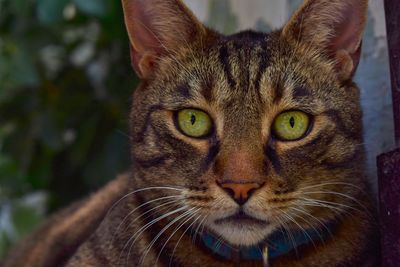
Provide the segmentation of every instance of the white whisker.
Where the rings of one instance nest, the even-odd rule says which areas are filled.
[[[148,187],[136,190],[132,192],[128,193],[122,197],[112,205],[108,211],[106,216],[104,217],[107,217],[112,210],[122,201],[128,197],[134,194],[145,191],[152,190],[173,190],[182,192],[185,191],[184,188],[177,188],[165,186],[160,186],[158,187]]]
[[[311,192],[303,192],[304,195],[313,194],[327,194],[334,195],[346,198],[347,199],[351,200],[361,207],[362,208],[363,208],[365,212],[369,215],[371,215],[369,209],[358,200],[355,198],[346,194],[332,191],[315,191]]]
[[[192,208],[186,211],[182,214],[177,217],[170,222],[157,234],[146,248],[142,257],[141,258],[140,262],[140,266],[142,266],[147,255],[155,243],[167,229],[180,220],[184,218],[192,215],[195,208]]]
[[[326,200],[312,199],[300,197],[298,199],[306,201],[310,201],[317,202],[319,204],[324,204],[332,206],[330,207],[344,208],[345,210],[348,209],[362,213],[363,213],[362,211],[356,208],[345,204],[328,201]],[[343,212],[343,209],[342,210]]]
[[[201,208],[198,208],[198,209],[191,213],[185,221],[184,221],[175,228],[173,232],[170,236],[165,242],[158,254],[156,259],[155,264],[156,265],[163,250],[172,237],[178,232],[181,227],[187,223],[192,219],[197,216],[197,212],[199,212]],[[177,244],[178,244],[181,239],[190,227],[196,222],[199,217],[197,217],[197,219],[192,222],[186,229],[181,236]]]
[[[305,237],[309,239],[315,248],[316,248],[316,246],[313,240],[309,234],[307,232],[291,215],[284,211],[282,211],[284,216],[300,228],[301,232],[303,233]]]
[[[126,263],[127,265],[130,257],[130,253],[133,245],[136,241],[139,236],[145,231],[153,225],[158,222],[165,218],[174,214],[182,211],[186,209],[186,207],[182,207],[162,215],[151,221],[143,226],[130,238],[129,239],[124,246],[120,254],[120,258],[128,245],[132,242],[131,246],[130,246],[128,255],[127,256]]]
[[[285,221],[280,219],[279,216],[276,216],[276,218],[287,234],[291,242],[293,247],[294,247],[296,255],[298,255],[297,247],[297,243],[296,243],[292,233],[291,233],[290,229]],[[278,209],[282,216],[285,213],[280,209]]]
[[[134,213],[136,211],[145,206],[158,201],[174,198],[177,199],[183,199],[183,197],[179,195],[174,195],[172,196],[161,197],[159,198],[153,199],[142,204],[137,207],[127,214],[124,218],[120,224],[117,228],[116,231],[118,231],[121,225],[126,221],[127,217],[128,217]]]
[[[176,208],[177,206],[181,206],[178,204],[182,201],[180,200],[171,200],[155,207],[149,210],[148,210],[134,219],[135,220],[130,221],[129,225],[122,230],[123,233],[127,231],[132,224],[141,219],[143,220],[141,221],[145,221],[148,219],[153,216],[152,212],[157,209],[157,213],[160,214],[165,212],[166,211],[170,212],[171,208]],[[146,215],[147,213],[147,216],[143,216]],[[116,231],[115,236],[117,233]]]
[[[200,228],[202,224],[207,218],[207,217],[208,216],[204,215],[202,220],[200,221],[195,230],[195,232],[192,239],[192,243],[194,244],[196,243],[197,235],[199,235]]]
[[[331,233],[328,227],[317,218],[309,213],[300,209],[298,209],[294,207],[288,207],[291,209],[301,213],[317,221],[317,223],[323,227],[331,234]],[[311,227],[316,234],[317,234],[323,244],[325,241],[321,234],[321,232],[311,223],[307,221],[304,217],[299,215],[300,214],[293,214],[303,220],[307,225]]]
[[[364,189],[363,189],[360,187],[350,183],[342,182],[326,182],[328,183],[323,183],[314,185],[306,186],[301,188],[301,191],[307,189],[322,187],[332,185],[339,185],[348,186],[356,189],[360,191],[361,192],[365,193]]]

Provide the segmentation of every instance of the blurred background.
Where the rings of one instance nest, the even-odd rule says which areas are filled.
[[[129,167],[128,116],[132,93],[138,81],[130,66],[128,42],[124,27],[120,1],[114,0],[0,0],[0,258],[5,255],[10,246],[28,233],[48,215],[90,192],[94,191]],[[375,156],[393,147],[393,125],[383,3],[379,0],[371,0],[369,21],[365,37],[362,61],[356,79],[362,89],[362,103],[364,111],[365,137],[368,154],[368,173],[374,186],[376,182]],[[201,0],[184,0],[208,26],[228,34],[243,29],[251,28],[266,31],[280,27],[303,0]]]

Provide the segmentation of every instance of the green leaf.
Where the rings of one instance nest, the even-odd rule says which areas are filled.
[[[63,12],[64,8],[68,2],[70,0],[38,0],[37,7],[37,14],[40,21],[44,24],[50,24],[52,23],[61,21],[63,18]]]
[[[24,179],[25,178],[21,173],[18,167],[17,162],[8,155],[0,152],[0,204],[4,198],[20,196],[23,192],[26,187],[26,183]]]
[[[83,12],[90,15],[104,16],[105,15],[107,10],[105,1],[103,0],[73,0],[73,3],[75,3],[78,9]]]
[[[24,205],[15,205],[12,212],[12,220],[15,228],[17,232],[18,237],[22,237],[31,232],[42,220],[42,216],[38,211],[31,207],[28,207]]]
[[[20,17],[25,17],[29,16],[30,9],[32,5],[32,1],[20,0],[12,0],[14,1],[10,1],[11,9],[12,11]]]
[[[11,244],[10,238],[8,236],[5,232],[0,229],[0,258],[3,258],[6,254],[6,253],[9,248]]]
[[[13,69],[14,73],[14,77],[13,77],[15,81],[22,85],[35,86],[39,83],[39,79],[36,67],[35,67],[33,55],[29,53],[25,46],[18,46],[18,53],[15,55],[13,64],[15,68]]]
[[[108,136],[102,149],[86,166],[84,173],[85,180],[88,185],[93,188],[97,188],[105,183],[110,180],[115,178],[116,175],[128,169],[130,160],[129,153],[129,142],[125,135],[117,131],[115,131]],[[97,177],[94,180],[93,177]]]
[[[17,92],[17,87],[26,85],[29,86],[34,86],[38,85],[39,81],[37,70],[35,66],[35,54],[28,51],[29,47],[24,44],[24,39],[17,39],[13,40],[9,39],[2,39],[3,42],[0,46],[0,82],[1,86],[0,95],[0,103],[4,102],[8,98]]]
[[[53,115],[49,112],[40,115],[36,123],[41,126],[40,127],[39,134],[40,141],[44,144],[49,148],[55,151],[56,151],[61,149],[63,144],[62,141],[61,137],[62,137],[61,129],[58,129],[56,123],[57,123]]]

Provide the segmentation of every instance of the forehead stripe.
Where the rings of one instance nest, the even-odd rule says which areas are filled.
[[[224,45],[220,48],[219,53],[219,57],[220,63],[221,63],[224,70],[225,75],[231,88],[236,88],[236,82],[232,74],[232,69],[230,63],[229,57],[229,53],[228,49],[226,45]]]
[[[266,70],[269,66],[269,52],[268,52],[266,47],[262,47],[263,51],[259,53],[259,69],[256,75],[256,77],[254,83],[254,87],[257,93],[258,92],[260,91],[260,85],[261,79],[263,76]]]
[[[292,91],[292,98],[295,100],[301,99],[302,98],[311,96],[310,92],[304,87],[302,86],[297,86],[299,87],[295,87]]]
[[[275,104],[281,101],[283,96],[283,89],[282,84],[283,83],[279,82],[274,86],[273,87],[273,103]]]

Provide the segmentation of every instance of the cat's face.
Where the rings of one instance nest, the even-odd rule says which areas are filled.
[[[254,245],[264,240],[269,234],[278,229],[302,229],[319,228],[357,205],[357,201],[352,197],[361,186],[362,144],[361,115],[358,90],[350,80],[358,63],[361,29],[364,23],[363,11],[355,10],[361,15],[354,29],[347,29],[343,23],[331,31],[345,28],[343,34],[356,33],[355,41],[343,38],[340,32],[333,45],[323,38],[334,38],[332,32],[309,40],[314,33],[315,14],[308,14],[310,21],[297,24],[298,17],[312,6],[316,10],[326,8],[326,1],[308,1],[283,30],[268,34],[246,32],[227,37],[211,32],[196,22],[179,1],[134,1],[124,1],[125,13],[133,47],[132,56],[135,69],[145,82],[136,90],[131,118],[135,184],[139,188],[155,188],[142,192],[141,197],[146,201],[152,201],[155,217],[174,211],[166,220],[172,220],[181,215],[180,221],[199,229],[204,228],[232,245]],[[126,14],[134,14],[136,19],[150,24],[143,31],[149,33],[149,37],[134,38],[140,26]],[[153,2],[152,12],[171,19],[164,24],[152,23],[148,2]],[[345,12],[338,7],[340,2],[343,9],[357,8],[342,1],[333,1],[337,12]],[[174,36],[181,30],[181,36]],[[153,46],[145,43],[153,41]],[[164,29],[175,26],[179,28]]]

